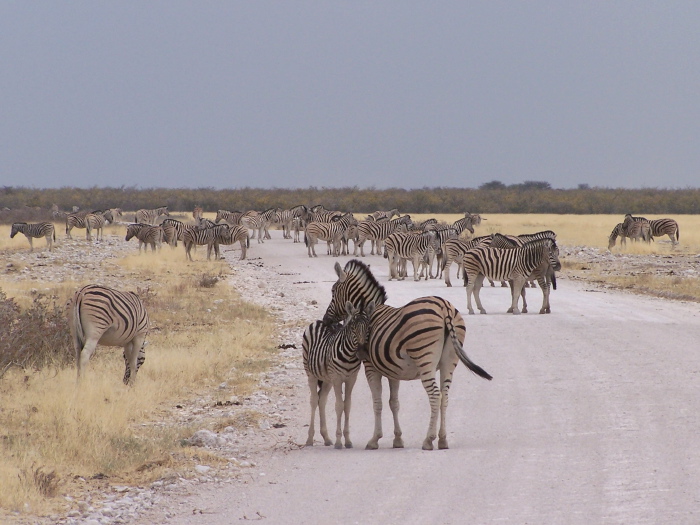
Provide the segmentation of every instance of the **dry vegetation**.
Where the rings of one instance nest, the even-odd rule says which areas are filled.
[[[187,476],[192,454],[180,445],[182,439],[191,435],[192,427],[159,424],[164,420],[173,419],[174,406],[211,391],[224,380],[232,386],[224,394],[245,396],[255,387],[257,375],[267,367],[274,350],[272,319],[261,309],[242,301],[226,281],[231,271],[226,263],[186,264],[181,252],[166,248],[158,254],[129,255],[116,261],[121,271],[124,289],[138,290],[149,311],[152,325],[144,364],[134,387],[126,388],[121,381],[124,365],[119,348],[100,347],[91,361],[86,379],[77,387],[73,360],[47,360],[9,369],[0,380],[0,487],[0,508],[11,511],[50,512],[63,501],[53,495],[86,491],[102,483],[144,483],[173,471]],[[72,292],[83,283],[101,280],[87,275],[83,282],[41,283],[17,278],[17,259],[12,256],[29,249],[25,238],[14,238],[8,250],[9,227],[0,227],[0,250],[4,261],[13,261],[13,274],[0,274],[0,288],[25,311],[33,305],[32,297],[39,295],[62,308]],[[68,328],[63,321],[54,331],[64,335]],[[217,462],[213,455],[207,460]]]
[[[163,249],[159,254],[131,255],[105,261],[101,270],[116,277],[124,289],[138,290],[148,307],[152,322],[145,363],[133,388],[122,385],[123,363],[120,350],[100,347],[91,362],[86,381],[76,388],[74,363],[59,359],[10,368],[0,380],[0,508],[13,511],[48,512],[62,502],[57,494],[74,493],[108,483],[144,483],[172,472],[186,475],[193,454],[179,443],[193,431],[186,425],[163,425],[158,422],[175,419],[173,406],[211,391],[224,380],[233,386],[226,394],[246,395],[255,385],[257,374],[266,369],[273,353],[274,322],[262,309],[243,302],[226,281],[231,271],[226,262],[201,263],[185,263],[182,250]],[[565,274],[646,293],[700,301],[697,273],[700,260],[700,219],[696,216],[673,216],[680,223],[681,243],[675,250],[661,238],[651,245],[628,243],[626,248],[615,247],[612,254],[607,252],[607,235],[622,217],[617,215],[512,215],[484,214],[486,219],[476,231],[477,236],[494,232],[523,233],[551,229],[557,232]],[[62,307],[74,289],[88,282],[102,282],[86,270],[83,278],[41,283],[23,270],[29,265],[18,257],[30,248],[23,235],[9,240],[9,226],[0,226],[0,253],[4,262],[0,272],[0,289],[25,313],[42,300],[48,312],[55,305]],[[411,215],[415,221],[432,216],[454,223],[461,215]],[[224,424],[244,425],[256,415],[242,411],[239,419]],[[64,224],[56,222],[57,246],[64,242]],[[123,226],[109,226],[104,236],[122,235]],[[37,240],[34,252],[46,250],[43,240]],[[53,262],[57,268],[72,261],[59,259]],[[73,234],[84,242],[84,229]],[[57,326],[57,332],[67,333],[67,326]],[[220,459],[212,454],[208,459],[212,463]],[[216,430],[218,424],[212,419],[209,426]]]

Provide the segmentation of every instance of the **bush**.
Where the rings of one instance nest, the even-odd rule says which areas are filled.
[[[22,312],[13,299],[0,290],[0,379],[12,367],[40,369],[48,367],[64,367],[75,362],[74,352],[64,309],[58,306],[42,293],[35,296],[31,307]]]

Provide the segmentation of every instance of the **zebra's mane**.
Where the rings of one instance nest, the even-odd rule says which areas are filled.
[[[373,288],[372,292],[379,296],[379,300],[377,304],[385,304],[388,297],[385,289],[377,280],[370,270],[368,265],[357,259],[352,259],[345,264],[344,272],[356,279],[363,281],[368,284],[368,287]]]

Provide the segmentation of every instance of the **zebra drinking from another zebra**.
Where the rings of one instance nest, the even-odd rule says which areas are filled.
[[[336,257],[340,255],[343,234],[349,227],[358,224],[352,213],[347,213],[336,220],[328,222],[312,222],[308,224],[305,231],[304,240],[309,257],[317,257],[315,250],[315,246],[319,239],[327,241],[327,254],[332,255]]]
[[[159,216],[163,215],[168,216],[170,215],[168,211],[167,206],[163,206],[155,209],[141,209],[136,212],[135,217],[135,223],[140,223],[144,224],[155,225],[157,220]]]
[[[358,238],[355,246],[353,255],[357,256],[357,250],[359,246],[361,256],[364,257],[364,243],[367,239],[371,241],[371,254],[374,255],[375,245],[376,242],[377,255],[382,255],[381,245],[386,238],[393,233],[399,231],[407,232],[413,224],[409,215],[405,215],[396,219],[391,219],[383,222],[367,221],[360,221],[358,224]]]
[[[438,436],[438,448],[448,449],[446,418],[449,391],[454,371],[459,361],[476,374],[488,380],[493,379],[488,373],[469,359],[463,347],[466,328],[461,314],[451,303],[440,297],[434,296],[416,299],[399,308],[392,307],[385,304],[387,297],[385,289],[379,284],[366,265],[354,258],[342,268],[337,262],[334,266],[338,279],[332,288],[332,298],[323,319],[325,325],[341,321],[345,315],[345,306],[349,301],[356,307],[376,304],[375,311],[371,317],[367,354],[363,361],[366,375],[372,394],[375,418],[374,435],[367,444],[366,449],[378,449],[378,441],[382,436],[382,375],[388,378],[390,389],[389,405],[394,417],[394,433],[393,448],[400,448],[404,446],[398,418],[399,406],[398,393],[400,381],[420,379],[428,395],[431,411],[427,434],[422,446],[426,450],[433,450],[433,440]],[[440,385],[435,379],[440,370]],[[438,415],[440,419],[439,432],[437,428]]]
[[[310,392],[311,416],[306,446],[313,446],[314,429],[316,408],[319,407],[320,431],[326,446],[331,444],[327,429],[325,408],[328,395],[332,385],[335,395],[335,405],[337,420],[335,449],[342,449],[342,436],[345,440],[345,448],[351,448],[349,420],[351,405],[351,394],[357,378],[361,362],[358,354],[365,352],[369,334],[370,319],[376,306],[372,302],[364,308],[355,308],[349,301],[346,305],[346,317],[343,325],[337,324],[325,325],[321,320],[308,325],[303,335],[303,364],[307,375]],[[340,419],[345,415],[343,427]]]
[[[417,234],[411,233],[394,233],[385,239],[384,257],[389,259],[390,280],[394,279],[401,280],[405,279],[406,273],[405,263],[401,269],[402,261],[411,261],[413,266],[414,281],[420,281],[419,272],[420,264],[429,248],[431,248],[435,251],[440,250],[440,243],[435,231],[428,231]],[[433,277],[430,275],[426,275],[426,281],[429,277]]]
[[[523,288],[530,276],[546,259],[555,271],[561,270],[556,242],[549,238],[525,243],[522,247],[504,248],[478,247],[466,252],[463,257],[463,269],[464,283],[467,289],[467,305],[470,316],[475,314],[470,300],[473,294],[480,313],[485,314],[486,312],[481,303],[479,294],[484,278],[505,281],[511,281],[512,309],[512,314],[520,314],[517,304]]]
[[[33,251],[33,238],[38,238],[45,237],[49,251],[52,251],[53,243],[55,240],[55,228],[53,224],[49,222],[32,223],[18,222],[12,224],[10,238],[14,238],[17,233],[21,233],[25,235],[30,245],[30,252]]]
[[[75,292],[68,305],[68,320],[76,356],[78,381],[98,343],[107,346],[120,346],[124,348],[125,373],[123,379],[124,384],[133,383],[137,373],[145,359],[145,340],[149,326],[149,319],[146,309],[137,294],[133,292],[123,292],[99,285],[88,285]]]

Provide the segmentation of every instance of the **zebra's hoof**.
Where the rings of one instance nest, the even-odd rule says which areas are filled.
[[[514,309],[512,313],[515,315],[519,315],[521,314],[520,310],[516,309]]]
[[[336,445],[335,443],[334,448],[338,450],[342,450],[343,447],[341,442],[336,442]]]
[[[346,441],[345,446],[345,448],[349,448],[347,449],[353,448],[353,446],[352,442]]]
[[[312,447],[314,443],[313,444],[313,439],[311,438],[309,439],[308,439],[305,445],[306,446]]]
[[[365,448],[367,450],[374,450],[378,449],[378,444],[379,443],[370,441],[371,442],[368,442]]]
[[[434,446],[433,445],[432,440],[426,439],[423,444],[422,447],[423,450],[434,450]]]
[[[446,438],[439,438],[438,443],[438,449],[443,450],[447,449],[449,448],[448,443]]]
[[[403,438],[395,438],[393,442],[393,448],[404,448],[404,443],[402,439]]]

